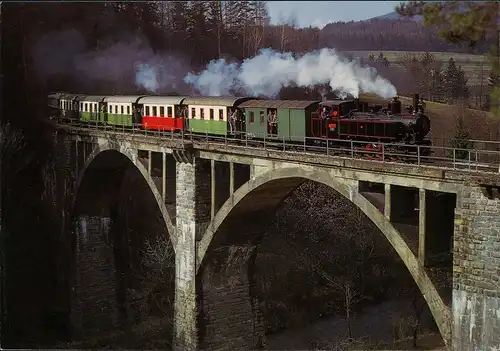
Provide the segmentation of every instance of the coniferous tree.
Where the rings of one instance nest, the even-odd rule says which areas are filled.
[[[469,153],[467,150],[472,148],[472,144],[470,141],[470,135],[466,127],[465,127],[462,114],[459,114],[455,127],[455,133],[453,137],[450,142],[450,146],[455,149],[460,149],[452,151],[454,155],[449,155],[457,159],[469,159]]]
[[[459,71],[457,67],[453,58],[449,58],[448,65],[444,72],[444,98],[446,102],[450,104],[454,102],[457,97],[457,85],[460,79],[459,75]]]
[[[457,67],[455,62],[453,58],[450,58],[448,65],[444,73],[444,97],[446,102],[450,104],[455,102],[460,99],[468,99],[469,95],[469,89],[467,85],[468,81],[464,71],[461,67]]]

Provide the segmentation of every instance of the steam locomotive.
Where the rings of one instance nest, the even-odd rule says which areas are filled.
[[[380,142],[393,143],[396,150],[414,154],[418,148],[409,146],[419,145],[424,146],[418,153],[425,155],[429,153],[431,142],[425,138],[430,131],[430,120],[424,113],[424,106],[417,93],[413,97],[413,105],[403,109],[401,101],[396,97],[390,100],[386,108],[381,105],[370,106],[358,99],[343,99],[322,101],[282,100],[266,100],[247,97],[200,97],[178,96],[94,96],[60,93],[48,95],[49,105],[52,115],[78,120],[84,123],[93,123],[118,126],[124,128],[138,126],[143,129],[190,133],[194,135],[203,135],[224,136],[234,138],[253,139],[292,143],[330,144],[340,140],[347,140],[369,142],[362,145],[368,150],[378,150]]]

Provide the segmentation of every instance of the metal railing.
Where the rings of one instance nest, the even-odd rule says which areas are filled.
[[[134,124],[130,126],[118,126],[95,121],[87,122],[65,118],[53,118],[57,124],[88,130],[100,130],[113,133],[121,133],[129,135],[144,136],[175,140],[182,142],[205,143],[220,147],[235,149],[239,147],[258,149],[280,152],[330,156],[340,158],[369,160],[375,162],[399,164],[411,164],[422,167],[428,167],[458,170],[470,172],[500,173],[500,151],[484,149],[463,149],[440,146],[416,145],[388,143],[377,143],[377,149],[366,149],[366,145],[373,145],[373,142],[348,140],[342,139],[329,139],[327,143],[324,138],[300,137],[270,137],[265,135],[252,137],[249,133],[241,133],[237,135],[229,135],[219,136],[207,133],[203,134],[187,132],[183,130],[175,131],[144,129],[141,124]],[[474,146],[480,143],[494,145],[496,150],[500,146],[500,142],[491,141],[471,140]]]

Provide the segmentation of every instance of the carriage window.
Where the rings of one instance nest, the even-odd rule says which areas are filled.
[[[108,113],[112,113],[112,105],[108,105]]]
[[[223,109],[219,109],[219,120],[223,120]]]
[[[90,112],[93,112],[93,104],[92,103],[88,104],[90,105]]]
[[[193,108],[191,110],[191,117],[194,119],[196,116],[196,110],[197,109]]]
[[[200,117],[203,121],[204,119],[204,108],[201,108],[200,111]]]
[[[265,121],[264,112],[260,112],[260,124],[264,124]]]
[[[167,113],[168,117],[173,117],[172,111],[172,107],[170,106],[168,106],[167,109]]]
[[[210,120],[214,120],[214,109],[210,109]]]
[[[160,106],[159,109],[160,113],[160,117],[164,117],[164,110],[165,110],[164,106]]]
[[[124,107],[125,106],[121,105],[121,109],[119,110],[121,110],[121,114],[124,114]]]
[[[94,108],[95,106],[95,111],[98,112],[99,112],[98,105],[98,103],[93,104],[95,105]]]
[[[113,106],[115,107],[115,114],[118,114],[118,105]]]
[[[249,122],[253,124],[254,122],[254,112],[252,112],[254,111],[250,112],[250,115]]]
[[[127,106],[127,114],[130,115],[130,106]]]
[[[158,116],[157,112],[157,108],[158,107],[154,106],[152,108],[152,115],[154,116]]]
[[[80,111],[84,111],[84,104],[82,103],[80,103]]]
[[[148,116],[150,115],[150,108],[151,107],[147,106],[145,108],[145,114],[143,115]]]
[[[84,111],[87,112],[88,112],[88,103],[85,103],[84,106]]]

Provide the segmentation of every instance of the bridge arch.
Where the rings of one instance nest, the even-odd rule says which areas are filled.
[[[89,168],[93,163],[96,158],[104,156],[102,153],[115,152],[126,158],[135,166],[142,176],[154,196],[158,207],[161,213],[167,229],[170,241],[175,252],[176,231],[161,195],[153,180],[144,166],[138,159],[137,155],[122,146],[112,145],[115,143],[106,142],[106,143],[98,145],[84,161],[84,164],[81,170],[79,170],[77,177],[75,190],[71,206],[72,213],[74,212],[77,202],[82,183],[86,175]]]
[[[225,234],[219,234],[221,228],[234,217],[240,214],[251,212],[267,213],[271,210],[275,211],[276,207],[298,186],[305,181],[310,180],[329,186],[356,205],[369,219],[373,221],[396,251],[409,271],[426,301],[446,344],[451,346],[451,310],[446,306],[425,270],[392,223],[372,204],[358,192],[357,183],[351,180],[334,178],[325,170],[309,170],[297,167],[290,167],[268,171],[242,185],[224,204],[215,216],[206,230],[199,244],[196,271],[199,272],[201,267],[206,263],[209,249],[215,248],[220,240],[219,236]]]

